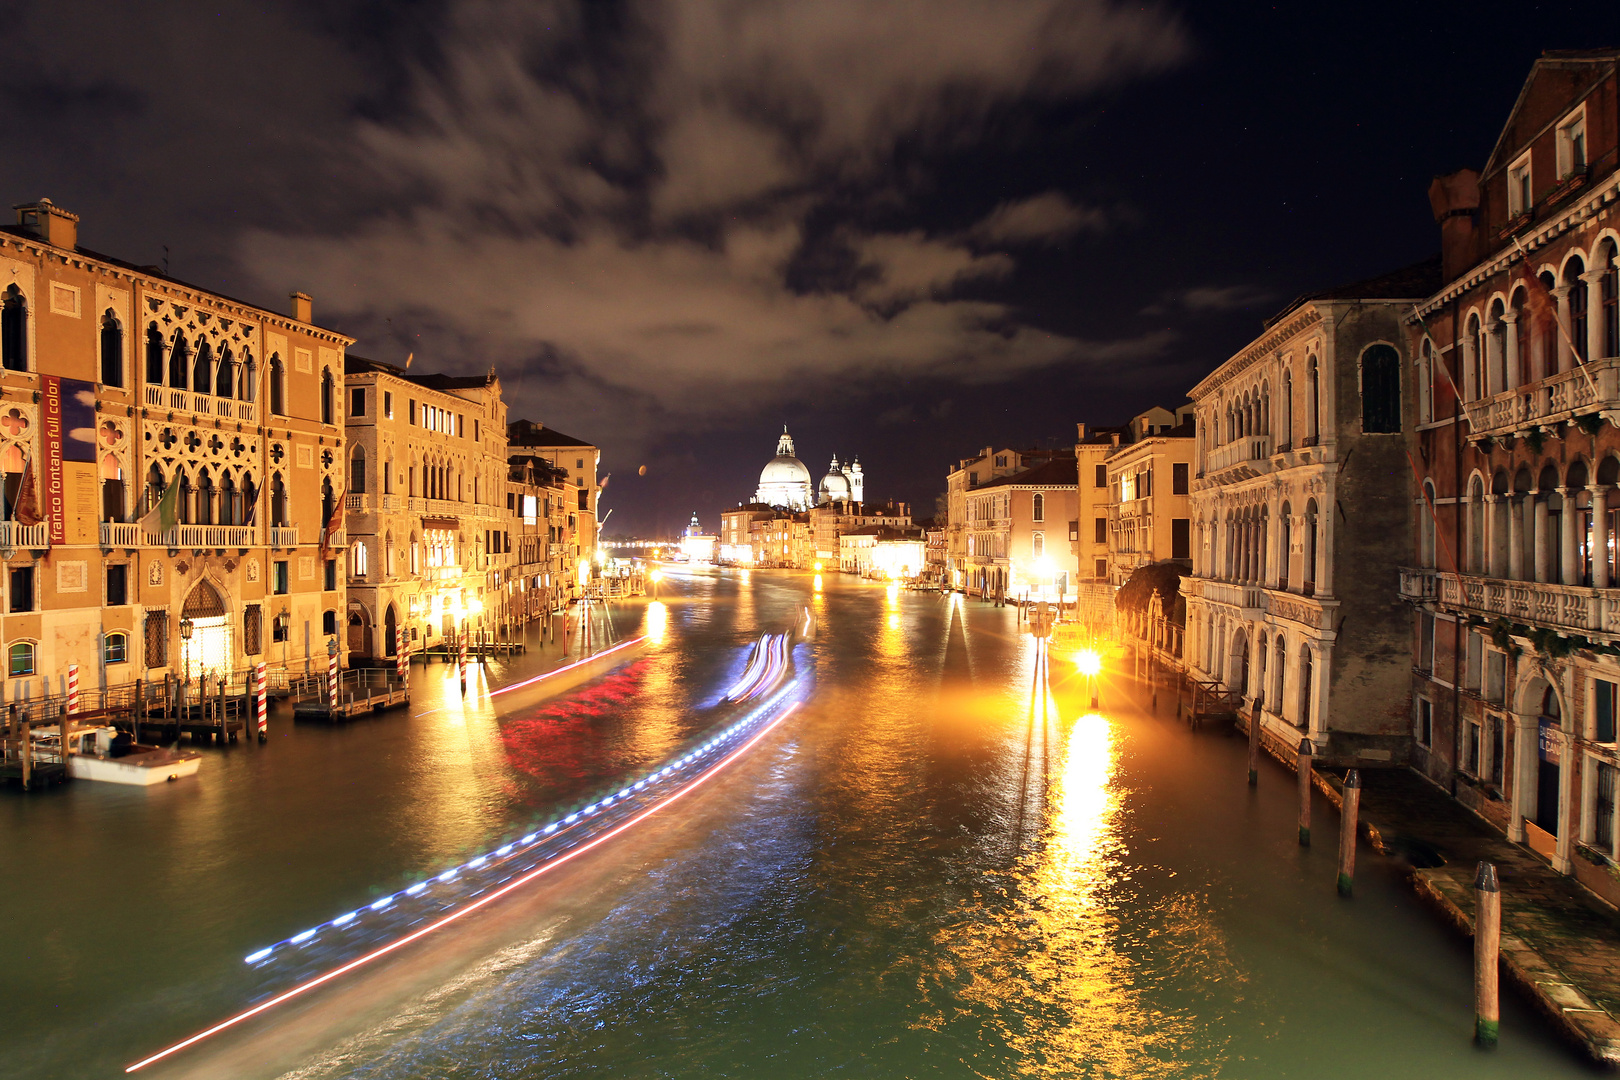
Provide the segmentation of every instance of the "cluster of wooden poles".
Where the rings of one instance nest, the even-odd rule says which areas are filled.
[[[1499,882],[1495,865],[1481,860],[1475,877],[1476,907],[1474,940],[1475,1042],[1489,1049],[1497,1045],[1500,1022],[1499,963],[1501,914]],[[1352,896],[1361,789],[1359,770],[1352,768],[1347,771],[1342,789],[1337,886],[1338,893],[1345,898]],[[1311,846],[1311,795],[1314,782],[1314,748],[1308,737],[1301,739],[1297,759],[1299,806],[1298,841],[1301,846]],[[1249,721],[1248,784],[1257,786],[1260,748],[1260,725],[1256,716]]]

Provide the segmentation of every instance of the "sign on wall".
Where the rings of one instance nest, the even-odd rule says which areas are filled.
[[[93,544],[97,542],[97,483],[94,385],[88,381],[41,374],[41,397],[44,498],[52,544]]]

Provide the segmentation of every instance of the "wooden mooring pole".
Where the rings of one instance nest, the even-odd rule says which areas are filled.
[[[1500,892],[1496,869],[1492,863],[1481,861],[1476,875],[1475,956],[1475,1003],[1476,1019],[1475,1042],[1488,1050],[1497,1046],[1500,1019],[1499,1002],[1499,942],[1501,917]]]
[[[1310,846],[1310,834],[1312,771],[1313,748],[1307,736],[1301,739],[1298,755],[1299,820],[1298,827],[1298,842],[1300,846]]]
[[[1350,897],[1352,893],[1358,826],[1360,787],[1359,771],[1353,768],[1348,771],[1344,782],[1342,795],[1339,864],[1337,888],[1340,897]]]

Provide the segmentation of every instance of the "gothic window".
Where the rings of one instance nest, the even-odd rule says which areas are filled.
[[[1307,405],[1308,409],[1307,432],[1311,445],[1315,445],[1320,435],[1320,377],[1318,361],[1313,355],[1307,362]]]
[[[101,459],[100,466],[102,493],[102,513],[104,521],[119,522],[124,519],[124,483],[121,466],[115,455],[108,453]]]
[[[227,472],[222,476],[219,487],[218,523],[224,525],[238,525],[242,523],[240,516],[241,507],[240,494],[231,475]]]
[[[124,382],[122,361],[123,331],[111,308],[104,313],[100,330],[101,376],[102,383],[109,386],[122,387]]]
[[[1361,361],[1362,426],[1364,433],[1397,433],[1401,432],[1400,359],[1395,349],[1387,344],[1375,344],[1364,351]]]
[[[26,301],[20,289],[13,283],[0,294],[0,364],[5,370],[28,371],[27,354],[27,310]]]
[[[178,519],[180,523],[189,524],[196,524],[193,486],[190,479],[185,470],[181,468],[177,479],[180,489],[178,496]]]
[[[1596,314],[1602,319],[1604,357],[1620,357],[1620,268],[1616,265],[1620,257],[1620,249],[1612,239],[1601,245],[1599,256],[1603,268],[1600,286],[1600,312]]]
[[[1584,265],[1580,257],[1569,259],[1564,271],[1564,283],[1569,288],[1568,305],[1571,338],[1574,343],[1574,353],[1582,361],[1588,361],[1594,358],[1586,356],[1588,339],[1588,320],[1587,287],[1580,277],[1584,272]]]
[[[1301,648],[1299,687],[1300,691],[1298,727],[1309,730],[1313,714],[1313,653],[1309,645]]]
[[[213,375],[213,351],[207,339],[201,339],[198,344],[195,362],[193,366],[192,390],[199,394],[210,394]]]
[[[188,385],[188,379],[190,359],[190,349],[183,335],[183,331],[177,331],[173,339],[169,362],[169,386],[178,389],[185,389]]]
[[[164,475],[159,466],[155,463],[149,467],[147,481],[146,508],[147,512],[157,505],[167,485]]]
[[[325,424],[335,424],[334,411],[334,395],[335,391],[334,382],[330,369],[325,369],[322,375],[320,395],[320,410],[321,422]]]
[[[282,477],[278,472],[272,475],[270,487],[270,501],[271,527],[284,528],[287,524],[287,509],[286,490]]]
[[[155,385],[162,385],[164,372],[164,344],[162,336],[154,322],[148,326],[146,341],[146,382]]]
[[[217,369],[214,388],[216,396],[224,398],[230,398],[234,396],[234,363],[232,353],[227,345],[221,351]]]
[[[249,350],[244,349],[238,388],[238,400],[249,402],[256,400],[256,364],[252,354]]]
[[[209,525],[215,523],[215,485],[208,469],[204,468],[200,472],[195,501],[194,524]]]
[[[284,369],[279,354],[272,354],[269,369],[269,412],[274,415],[285,415],[285,406]]]
[[[365,453],[363,447],[356,446],[351,457],[349,488],[353,493],[363,493],[367,492]]]

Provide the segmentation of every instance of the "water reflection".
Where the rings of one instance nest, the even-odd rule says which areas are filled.
[[[644,621],[643,633],[647,636],[651,645],[656,646],[662,645],[666,638],[668,623],[668,611],[663,601],[653,601],[647,605]]]

